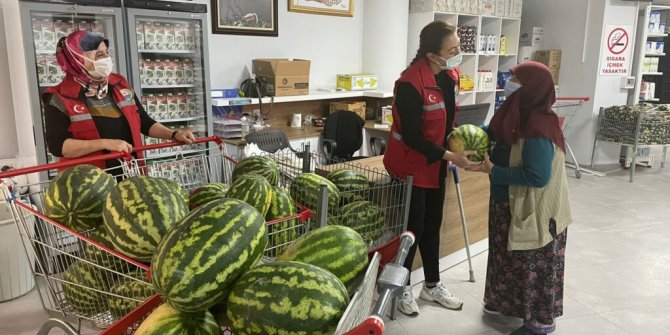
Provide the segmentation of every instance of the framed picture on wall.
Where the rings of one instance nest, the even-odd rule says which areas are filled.
[[[212,24],[212,33],[217,34],[249,35],[264,36],[278,36],[278,12],[277,8],[278,0],[211,0]]]
[[[353,17],[354,0],[289,0],[288,11],[316,14],[344,16]]]

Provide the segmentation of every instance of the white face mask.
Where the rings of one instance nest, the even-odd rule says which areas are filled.
[[[509,80],[505,83],[504,92],[506,97],[508,97],[512,95],[515,92],[522,87],[522,85],[518,83]]]
[[[88,72],[91,76],[97,79],[103,79],[108,77],[112,73],[113,67],[113,62],[110,56],[105,58],[96,60],[90,60],[94,66],[94,70]]]
[[[449,59],[446,59],[440,56],[437,56],[446,64],[440,64],[440,69],[445,70],[451,70],[457,67],[461,64],[462,60],[462,55],[463,54],[459,53],[458,54],[454,56]]]

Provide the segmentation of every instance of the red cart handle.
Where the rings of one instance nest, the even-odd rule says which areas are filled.
[[[133,148],[133,152],[142,152],[146,151],[171,147],[181,146],[187,144],[182,142],[175,141],[173,142],[169,142],[153,144],[144,146],[140,146]],[[199,138],[193,140],[191,144],[198,144],[211,142],[216,143],[220,148],[223,144],[223,140],[217,136],[209,136],[211,137]]]
[[[114,152],[106,154],[98,155],[87,157],[73,159],[62,162],[53,163],[30,167],[9,170],[4,172],[0,172],[0,180],[16,176],[52,170],[59,170],[78,165],[94,163],[107,160],[122,159],[128,161],[133,158],[131,155],[125,152]],[[186,143],[178,142],[169,142],[157,144],[137,147],[133,148],[133,152],[143,151],[184,145]],[[193,141],[192,144],[198,144],[202,143],[213,142],[221,147],[223,144],[223,140],[217,136],[210,136],[212,137],[199,138]]]
[[[125,152],[113,152],[113,153],[98,155],[87,157],[73,159],[61,162],[46,164],[30,167],[9,170],[0,173],[0,180],[4,178],[8,178],[16,176],[52,170],[59,170],[78,165],[93,163],[108,160],[118,159],[129,160],[133,158],[131,155]]]
[[[559,101],[575,101],[586,102],[590,101],[590,97],[556,97],[556,100]]]

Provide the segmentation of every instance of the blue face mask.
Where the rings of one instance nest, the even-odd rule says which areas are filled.
[[[522,87],[522,85],[518,83],[508,80],[505,85],[504,90],[505,96],[508,97],[512,95],[515,92]]]

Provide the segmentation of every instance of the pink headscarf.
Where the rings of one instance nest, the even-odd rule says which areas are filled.
[[[101,99],[105,97],[107,93],[107,82],[108,78],[100,79],[92,78],[85,66],[84,52],[95,50],[103,43],[109,46],[109,41],[101,35],[96,33],[85,31],[77,31],[61,38],[58,42],[56,52],[57,60],[61,68],[67,75],[72,76],[87,90],[86,96]]]

